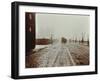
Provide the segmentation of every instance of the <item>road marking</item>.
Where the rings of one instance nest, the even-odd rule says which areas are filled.
[[[69,57],[72,63],[72,65],[76,65],[72,57],[68,48],[66,47],[68,54]]]

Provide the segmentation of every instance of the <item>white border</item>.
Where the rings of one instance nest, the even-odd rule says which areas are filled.
[[[63,73],[69,73],[78,72],[82,72],[95,71],[95,41],[94,43],[95,39],[95,33],[94,35],[95,31],[95,11],[93,10],[79,9],[63,8],[46,7],[33,6],[19,6],[19,74],[20,76],[27,75],[33,75],[48,74]],[[40,68],[32,68],[26,69],[25,66],[25,12],[39,12],[43,13],[41,12],[48,13],[53,13],[68,14],[79,14],[90,15],[90,42],[91,40],[90,47],[90,65],[86,66],[79,66],[59,67],[60,68],[56,67]]]

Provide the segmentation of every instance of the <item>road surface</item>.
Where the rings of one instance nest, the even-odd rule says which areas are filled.
[[[82,46],[78,44],[77,45],[75,44],[70,44],[60,43],[57,43],[50,45],[47,47],[43,49],[38,51],[35,53],[31,54],[31,55],[26,57],[26,67],[31,67],[29,68],[34,67],[55,67],[68,66],[72,66],[84,64],[84,60],[86,61],[85,63],[88,64],[89,62],[88,63],[89,58],[89,54],[88,56],[89,52],[88,47]],[[84,56],[85,55],[87,56]]]

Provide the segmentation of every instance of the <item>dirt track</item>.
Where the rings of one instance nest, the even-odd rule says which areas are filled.
[[[89,47],[87,46],[82,45],[78,44],[73,44],[75,43],[70,44],[69,42],[69,44],[65,43],[67,44],[55,43],[57,44],[53,44],[46,48],[40,50],[35,53],[32,54],[26,57],[26,66],[27,68],[38,67],[55,67],[68,66],[83,65],[88,65],[89,63]]]

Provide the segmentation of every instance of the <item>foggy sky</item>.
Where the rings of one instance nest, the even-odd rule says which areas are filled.
[[[89,25],[90,27],[89,21],[90,23],[89,18],[89,16],[81,15],[69,15],[65,14],[67,15],[61,14],[48,14],[36,13],[36,38],[50,38],[52,33],[53,38],[58,38],[65,37],[69,39],[71,38],[72,39],[74,38],[81,39],[82,35],[83,34],[86,40],[87,40],[87,39],[89,35]]]

